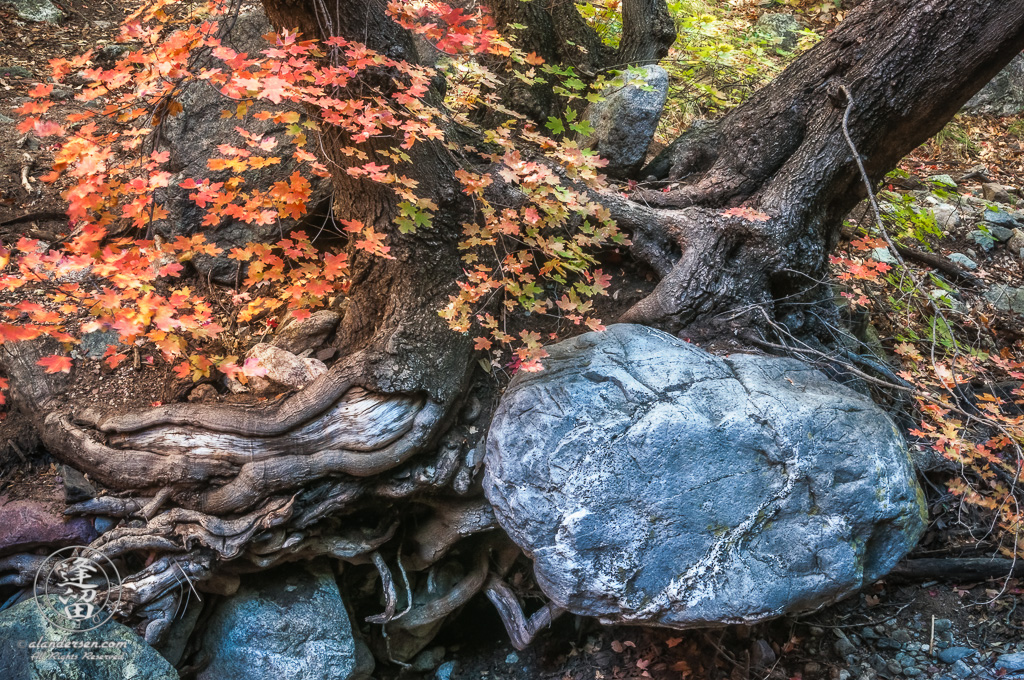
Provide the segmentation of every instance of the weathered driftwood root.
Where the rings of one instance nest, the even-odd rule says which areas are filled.
[[[44,443],[60,457],[112,489],[155,490],[159,502],[171,495],[177,504],[214,515],[247,510],[271,494],[294,489],[331,475],[370,476],[395,468],[428,446],[442,424],[445,408],[429,399],[407,395],[378,395],[353,386],[334,403],[325,405],[314,419],[299,423],[295,414],[281,416],[294,426],[289,431],[266,424],[267,413],[254,417],[248,411],[226,406],[173,405],[135,415],[84,419],[108,434],[104,442],[63,414],[51,413],[44,421]],[[303,416],[315,410],[309,406],[297,409]]]
[[[515,595],[509,586],[499,579],[491,579],[486,586],[485,592],[489,600],[493,603],[499,614],[509,635],[513,646],[518,650],[526,649],[539,631],[547,627],[565,611],[553,603],[548,602],[528,618],[524,614],[520,605]]]

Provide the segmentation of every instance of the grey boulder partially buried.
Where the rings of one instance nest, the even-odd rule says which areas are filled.
[[[518,373],[500,402],[488,436],[484,487],[501,526],[534,559],[537,581],[553,602],[575,613],[597,617],[608,623],[625,622],[681,628],[758,621],[826,605],[881,577],[916,544],[924,528],[924,505],[904,442],[890,419],[874,403],[797,360],[751,355],[717,357],[666,334],[642,326],[618,325],[550,346],[542,373]]]

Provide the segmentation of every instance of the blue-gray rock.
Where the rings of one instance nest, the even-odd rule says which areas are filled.
[[[64,14],[54,5],[48,0],[8,0],[13,4],[15,11],[20,19],[27,21],[35,22],[58,23],[64,18]]]
[[[974,649],[963,647],[949,647],[951,648],[940,650],[937,654],[939,660],[947,664],[952,664],[959,660],[967,657],[975,653]]]
[[[456,667],[456,661],[448,661],[440,666],[435,673],[435,680],[451,680],[453,674]]]
[[[928,177],[930,183],[939,185],[946,188],[957,189],[958,186],[954,179],[948,174],[939,174]]]
[[[204,648],[211,656],[210,664],[197,676],[201,680],[348,680],[356,667],[356,652],[349,619],[332,572],[325,562],[315,562],[306,567],[289,564],[244,580],[237,593],[219,605],[209,620],[204,637]]]
[[[948,619],[935,619],[933,624],[933,628],[936,633],[940,633],[945,632],[951,630],[952,626],[952,621]]]
[[[924,672],[915,666],[908,666],[902,669],[902,674],[907,677],[915,677],[920,675]]]
[[[94,359],[102,358],[109,345],[117,346],[119,343],[119,333],[113,330],[105,331],[98,330],[83,334],[80,339],[80,343],[78,346],[78,352],[84,357]]]
[[[12,124],[16,122],[15,120],[5,115],[1,114],[0,115],[0,124]]]
[[[881,577],[914,546],[924,528],[924,505],[905,444],[889,417],[866,397],[828,380],[823,374],[796,360],[752,355],[715,356],[667,334],[643,326],[613,325],[605,333],[588,333],[549,347],[543,372],[517,374],[503,396],[488,432],[484,489],[504,530],[532,558],[539,586],[560,607],[610,623],[624,622],[681,628],[762,620],[826,605]]]
[[[968,239],[980,247],[985,252],[991,251],[995,246],[995,239],[988,233],[979,229],[971,231],[968,235]]]
[[[640,68],[637,74],[624,73],[622,77],[625,82],[622,86],[606,88],[601,94],[604,99],[591,105],[586,112],[585,118],[593,128],[593,132],[579,142],[581,146],[591,148],[609,162],[603,170],[607,175],[617,178],[627,178],[636,174],[643,164],[650,143],[653,139],[668,92],[668,74],[661,66],[649,65]]]
[[[1018,55],[965,105],[964,111],[974,114],[982,113],[993,114],[1000,116],[1009,116],[1024,113],[1024,56]]]
[[[1008,228],[994,225],[990,225],[989,230],[993,237],[1000,242],[1005,242],[1011,239],[1014,235],[1014,228]]]
[[[513,664],[518,663],[519,659],[518,655],[514,651],[513,653],[508,654],[505,660],[505,664]]]
[[[178,680],[178,673],[157,651],[148,645],[129,628],[111,620],[94,630],[71,634],[50,624],[42,615],[35,599],[30,598],[0,613],[0,678],[7,680],[158,680]],[[96,644],[97,648],[72,648],[72,644]],[[35,642],[37,647],[29,648]]]
[[[1017,288],[1004,284],[993,284],[982,296],[991,303],[997,310],[1019,314],[1024,314],[1024,288]]]
[[[870,256],[876,261],[892,265],[898,264],[898,262],[889,250],[889,247],[878,247],[880,248],[875,248],[870,251]]]
[[[961,253],[954,253],[949,256],[949,260],[966,269],[972,270],[977,268],[978,266],[976,262],[967,256]]]
[[[755,32],[765,35],[782,51],[791,52],[797,47],[801,27],[794,15],[785,13],[768,13],[761,15],[755,26]]]
[[[973,672],[969,666],[962,660],[958,660],[953,665],[952,672],[955,677],[963,679],[970,677]]]
[[[1011,672],[1021,671],[1024,670],[1024,652],[1008,654],[1000,655],[997,659],[995,665],[995,669],[1005,669]]]
[[[996,228],[1001,228],[1011,231],[1005,238],[996,237],[1000,240],[1008,240],[1012,235],[1012,230],[1020,226],[1018,220],[1002,209],[994,210],[985,209],[981,214],[981,218],[987,228],[991,231]]]

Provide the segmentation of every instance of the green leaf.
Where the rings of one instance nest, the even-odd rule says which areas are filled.
[[[560,119],[553,117],[549,117],[548,121],[545,125],[553,134],[558,135],[562,134],[566,131],[563,123]]]

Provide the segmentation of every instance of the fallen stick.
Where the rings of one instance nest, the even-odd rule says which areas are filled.
[[[971,582],[1000,578],[1024,576],[1024,560],[979,558],[924,558],[904,561],[899,564],[884,578],[888,582],[920,582],[933,580]]]

